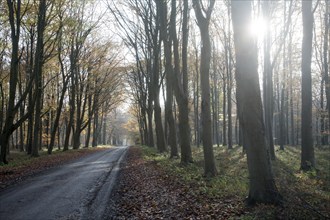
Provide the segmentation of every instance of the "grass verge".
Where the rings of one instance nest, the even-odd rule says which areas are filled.
[[[253,219],[257,218],[270,219],[276,218],[315,219],[325,219],[330,217],[330,147],[315,147],[315,154],[317,162],[317,166],[315,170],[308,172],[302,172],[299,170],[300,164],[300,147],[287,146],[283,152],[276,147],[276,160],[272,162],[277,185],[285,200],[284,207],[276,207],[262,204],[248,210],[240,219]],[[143,146],[143,151],[144,159],[155,162],[170,175],[173,175],[186,184],[190,185],[195,192],[205,194],[209,197],[219,199],[239,198],[243,200],[248,193],[248,173],[246,159],[246,155],[242,153],[242,148],[237,146],[230,150],[225,147],[214,147],[214,152],[218,173],[217,177],[210,179],[203,178],[203,152],[201,148],[193,148],[193,157],[195,162],[186,166],[182,166],[179,159],[169,159],[169,154],[158,154],[155,149]]]

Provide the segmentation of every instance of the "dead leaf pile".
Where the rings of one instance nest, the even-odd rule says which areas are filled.
[[[118,182],[112,193],[107,212],[108,218],[121,219],[227,219],[230,217],[237,217],[244,213],[244,207],[243,202],[238,199],[210,198],[203,194],[197,192],[194,186],[185,185],[176,178],[166,174],[155,162],[145,161],[142,158],[140,149],[137,147],[131,147],[128,152],[127,159],[122,166],[122,170],[118,178]]]

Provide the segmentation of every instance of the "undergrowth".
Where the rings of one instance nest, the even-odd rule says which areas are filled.
[[[330,217],[330,151],[329,147],[315,147],[315,155],[317,163],[316,169],[308,172],[304,172],[300,171],[300,147],[287,146],[284,151],[280,150],[276,146],[276,160],[272,162],[276,183],[281,194],[283,195],[285,202],[283,207],[276,207],[262,204],[258,205],[244,215],[241,219],[272,219],[281,216],[285,216],[290,219],[325,219]],[[243,154],[241,147],[235,146],[232,150],[222,146],[218,147],[214,147],[214,152],[218,174],[216,177],[209,179],[203,177],[203,165],[204,165],[202,148],[193,147],[193,153],[194,163],[184,166],[180,164],[180,159],[169,159],[169,154],[158,154],[154,148],[143,146],[144,157],[146,160],[155,162],[161,167],[170,175],[174,175],[180,180],[194,188],[195,192],[208,195],[209,197],[222,199],[239,197],[243,200],[248,194],[248,174],[246,158],[246,154]]]

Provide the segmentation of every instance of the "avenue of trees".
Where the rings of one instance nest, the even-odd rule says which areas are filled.
[[[99,1],[85,0],[42,0],[38,1],[20,0],[0,0],[0,164],[7,164],[7,154],[15,148],[37,157],[40,149],[46,147],[50,155],[55,146],[64,150],[110,143],[118,143],[126,131],[137,143],[157,148],[160,153],[169,151],[171,159],[179,157],[183,166],[194,162],[192,146],[203,147],[205,176],[211,178],[218,174],[212,147],[221,145],[230,149],[239,144],[246,153],[249,173],[249,203],[262,202],[278,204],[283,199],[276,187],[271,161],[276,159],[275,146],[282,150],[289,146],[301,145],[301,169],[305,171],[314,169],[317,165],[313,146],[329,145],[329,107],[330,103],[329,64],[329,42],[330,2],[322,0],[315,1],[285,0],[280,1],[234,0],[123,0],[105,0],[102,7],[96,7]],[[116,109],[125,98],[126,93],[131,99],[129,113],[133,115],[127,122],[117,115]]]
[[[49,1],[45,0],[37,1],[5,0],[0,3],[0,93],[0,143],[1,151],[0,164],[7,163],[7,155],[12,147],[37,157],[41,148],[46,147],[50,155],[55,146],[66,150],[71,146],[76,149],[82,146],[86,147],[109,143],[112,139],[107,131],[111,129],[107,123],[109,113],[116,108],[123,98],[123,84],[122,79],[124,71],[120,65],[119,45],[114,43],[109,39],[105,40],[98,36],[100,17],[95,17],[93,4],[87,1],[73,1],[63,0]]]
[[[287,145],[301,145],[301,169],[307,171],[315,168],[314,145],[329,145],[329,73],[328,69],[329,59],[329,3],[325,1],[266,1],[162,0],[147,0],[141,1],[129,0],[121,2],[107,0],[108,6],[114,19],[118,31],[132,55],[131,67],[127,69],[126,79],[131,88],[130,92],[133,100],[132,110],[138,124],[139,135],[138,139],[141,144],[157,148],[159,152],[169,151],[172,158],[180,155],[182,165],[193,161],[191,150],[193,145],[203,146],[205,175],[211,177],[218,174],[214,162],[213,145],[222,145],[232,149],[234,144],[242,146],[247,155],[250,186],[248,202],[281,203],[282,197],[277,190],[270,160],[276,160],[275,145],[279,145],[279,149],[284,150]]]

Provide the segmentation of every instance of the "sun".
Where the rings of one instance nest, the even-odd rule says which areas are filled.
[[[250,34],[252,34],[255,38],[262,39],[264,35],[266,32],[266,28],[267,28],[265,20],[261,17],[259,17],[255,19],[251,22],[250,29]]]

